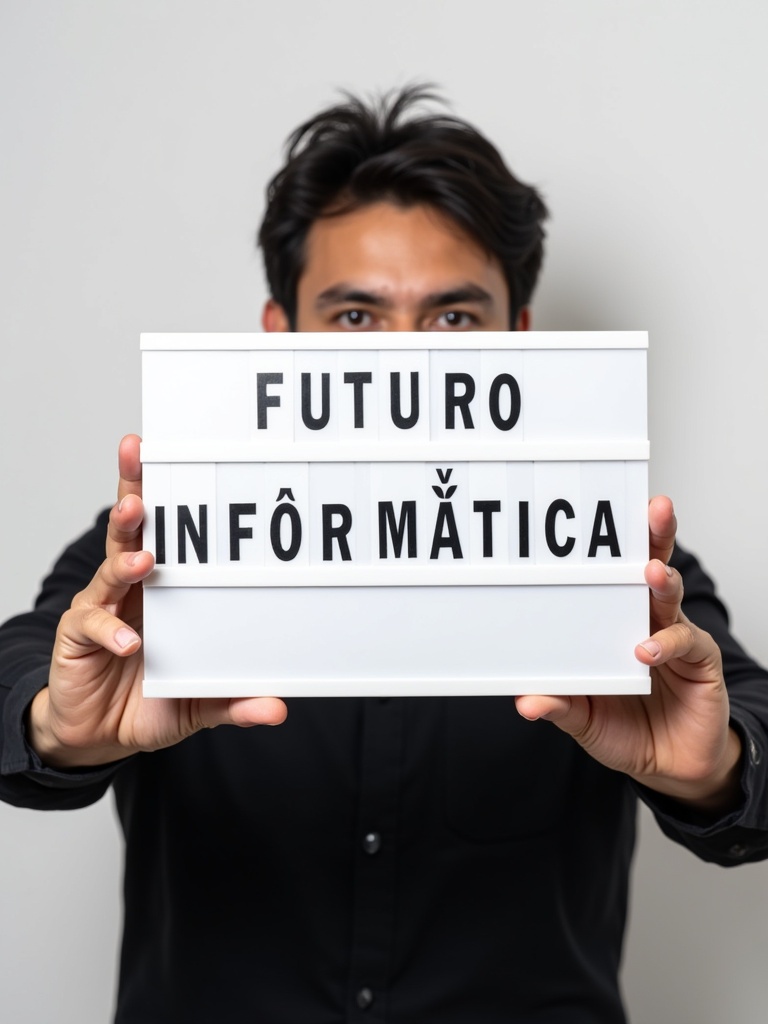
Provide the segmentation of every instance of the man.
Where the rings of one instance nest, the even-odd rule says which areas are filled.
[[[517,1022],[616,1024],[625,1020],[617,985],[637,793],[651,805],[666,832],[705,858],[729,864],[767,856],[768,679],[728,634],[726,614],[694,558],[672,550],[676,523],[668,499],[651,501],[649,583],[652,633],[635,651],[654,675],[651,697],[294,700],[280,729],[211,730],[214,725],[281,724],[287,709],[276,699],[143,700],[140,581],[152,570],[152,556],[140,550],[141,480],[137,437],[121,444],[118,504],[64,554],[45,584],[34,613],[10,621],[0,634],[3,732],[1,795],[12,803],[41,807],[82,807],[113,786],[126,838],[125,923],[117,1024],[386,1021],[402,1024],[495,1024]],[[515,179],[491,144],[462,121],[418,114],[419,90],[407,90],[372,109],[354,99],[303,124],[290,140],[287,163],[272,182],[260,236],[271,293],[262,321],[266,330],[525,330],[542,252],[544,206],[534,190]],[[268,641],[254,623],[254,650]]]

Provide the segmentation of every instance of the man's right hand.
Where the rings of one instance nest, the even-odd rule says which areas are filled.
[[[141,550],[141,528],[142,520],[140,438],[129,434],[120,444],[118,501],[110,513],[105,560],[87,587],[73,599],[71,608],[61,617],[55,642],[48,687],[36,694],[29,711],[28,740],[45,765],[56,768],[71,768],[107,764],[139,751],[150,751],[172,745],[202,729],[222,725],[280,724],[287,714],[284,702],[275,698],[145,699],[142,695],[143,664],[142,641],[142,581],[153,570],[153,554]]]

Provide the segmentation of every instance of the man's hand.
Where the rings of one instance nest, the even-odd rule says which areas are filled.
[[[225,724],[245,725],[282,723],[287,712],[283,701],[273,698],[146,699],[142,698],[143,658],[141,647],[142,609],[141,581],[151,572],[154,563],[151,553],[141,550],[141,527],[143,516],[139,438],[130,434],[120,443],[118,501],[110,515],[105,560],[88,586],[74,598],[71,608],[63,616],[58,627],[48,685],[34,697],[29,713],[28,740],[46,765],[61,768],[106,764],[138,751],[150,751],[175,744],[200,729]]]
[[[652,691],[650,696],[517,697],[518,712],[527,719],[547,719],[575,738],[589,754],[608,767],[623,772],[652,789],[708,813],[719,814],[737,805],[740,796],[739,769],[741,742],[729,725],[729,705],[720,652],[712,637],[691,623],[680,610],[684,587],[679,573],[667,565],[674,543],[676,524],[671,501],[660,496],[649,503],[650,556],[645,575],[650,591],[651,637],[635,647],[636,658],[651,667]]]

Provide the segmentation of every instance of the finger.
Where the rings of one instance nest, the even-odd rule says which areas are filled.
[[[673,551],[677,526],[673,505],[670,499],[664,496],[657,496],[650,500],[648,509],[649,529],[649,557],[667,563]]]
[[[287,715],[287,707],[282,699],[271,697],[254,697],[256,698],[202,699],[198,702],[197,712],[201,728],[211,728],[221,725],[234,725],[242,727],[249,727],[255,725],[277,725],[282,723]]]
[[[142,470],[140,458],[140,448],[141,438],[134,434],[128,434],[121,440],[118,451],[119,482],[118,487],[118,503],[127,495],[132,494],[141,497],[142,493],[141,481],[142,477]]]
[[[87,587],[74,598],[72,607],[78,609],[93,607],[111,608],[117,605],[126,595],[132,586],[148,576],[154,567],[154,558],[150,552],[140,551],[119,554],[105,560],[101,565]]]
[[[104,649],[118,656],[126,657],[136,652],[141,644],[141,638],[131,627],[105,609],[97,606],[79,606],[68,610],[62,617],[59,624],[55,652],[55,658],[71,659],[81,657],[98,649]]]
[[[703,676],[710,677],[715,669],[719,672],[721,657],[719,649],[710,635],[697,627],[682,615],[680,620],[654,634],[635,648],[635,657],[644,664],[651,666],[660,666],[674,660],[696,666],[702,670]]]
[[[684,588],[682,578],[678,572],[661,561],[657,559],[648,563],[645,570],[645,578],[650,590],[650,610],[651,628],[655,630],[662,629],[673,624],[680,617]]]
[[[70,610],[62,617],[57,635],[59,656],[77,657],[101,647],[122,657],[135,653],[141,643],[140,636],[114,613],[132,586],[148,575],[154,566],[153,556],[148,552],[131,552],[106,559],[86,588],[75,596]]]
[[[143,503],[137,495],[127,494],[111,509],[109,520],[106,544],[106,553],[109,558],[124,552],[138,551],[141,547],[142,525],[144,514]]]

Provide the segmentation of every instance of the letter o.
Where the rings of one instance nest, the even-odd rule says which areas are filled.
[[[516,378],[509,374],[503,373],[495,377],[491,385],[489,395],[489,410],[492,421],[497,428],[504,431],[511,430],[518,422],[521,410],[521,392]],[[509,416],[505,418],[501,415],[499,399],[501,390],[504,386],[508,387],[510,396],[510,409]]]
[[[299,551],[302,539],[302,529],[300,516],[296,507],[286,502],[278,506],[272,516],[270,526],[270,539],[274,553],[281,561],[289,561],[294,559]],[[291,541],[287,548],[283,547],[281,534],[282,522],[284,516],[289,517],[291,530]]]

